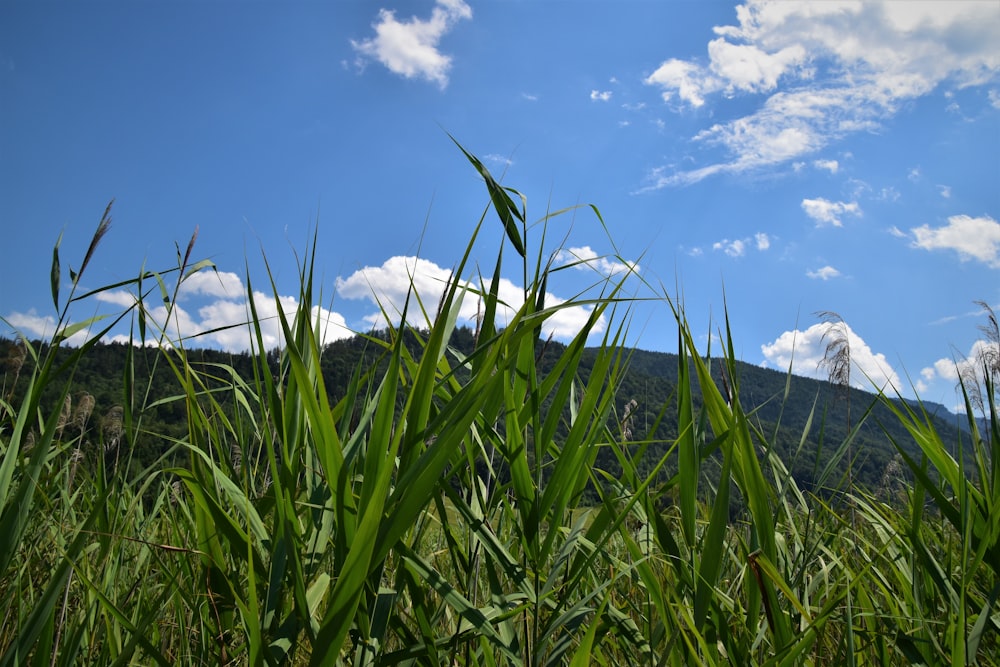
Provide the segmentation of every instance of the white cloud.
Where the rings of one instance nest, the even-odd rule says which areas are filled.
[[[760,346],[767,366],[785,370],[791,367],[794,374],[826,380],[828,376],[826,370],[821,365],[829,338],[824,336],[829,331],[828,324],[818,323],[805,330],[786,331],[772,342]],[[887,387],[901,389],[900,379],[883,354],[873,352],[869,345],[845,323],[844,327],[850,347],[851,359],[851,383],[854,387],[866,389]]]
[[[677,59],[671,59],[661,64],[659,68],[645,79],[645,83],[649,85],[657,85],[663,88],[662,96],[665,101],[671,101],[675,92],[685,101],[695,107],[703,106],[705,102],[704,95],[717,89],[718,83],[713,77],[706,75],[698,65]]]
[[[256,336],[251,324],[251,312],[244,282],[237,273],[206,269],[190,275],[182,282],[178,291],[178,299],[169,310],[163,303],[152,307],[147,303],[148,340],[144,344],[156,344],[162,334],[165,338],[164,345],[172,345],[176,341],[194,339],[199,346],[215,347],[232,352],[246,351],[256,346]],[[265,349],[272,349],[283,344],[282,328],[278,317],[279,307],[291,323],[299,307],[298,298],[291,296],[278,296],[255,290],[252,295],[258,318],[258,325]],[[314,305],[311,309],[311,320],[314,326],[319,326],[321,346],[353,335],[342,315]],[[98,300],[125,308],[133,306],[136,298],[124,290],[96,295]],[[123,336],[117,335],[108,340],[122,340]]]
[[[149,316],[152,334],[156,337],[161,331],[165,333],[168,345],[179,339],[195,339],[199,346],[216,347],[232,352],[246,351],[256,346],[256,333],[251,324],[251,312],[245,294],[235,299],[216,299],[199,306],[192,312],[175,302],[169,312],[163,305],[150,309]],[[254,290],[253,295],[261,338],[266,351],[281,346],[284,340],[279,316],[279,306],[291,325],[299,305],[298,300],[291,296],[277,296]],[[314,329],[318,324],[320,332],[319,344],[324,345],[353,335],[342,315],[314,305],[309,313]]]
[[[980,339],[974,342],[967,356],[963,358],[940,358],[930,366],[923,368],[920,373],[921,378],[916,387],[918,391],[926,391],[930,384],[940,380],[951,384],[960,396],[960,379],[972,376],[981,377],[982,361],[984,357],[994,357],[1000,354],[1000,348],[996,343]],[[965,412],[964,404],[955,405],[955,412]]]
[[[732,240],[727,238],[712,244],[713,251],[722,251],[727,255],[731,257],[740,257],[745,255],[747,250],[752,247],[759,251],[765,251],[769,249],[771,244],[771,239],[768,234],[761,232],[756,232],[753,237]],[[697,248],[699,256],[701,254],[701,250]]]
[[[828,225],[839,227],[843,224],[841,218],[845,213],[860,217],[862,211],[856,202],[833,202],[820,197],[816,199],[802,199],[801,206],[806,214],[816,222],[817,227]]]
[[[13,312],[4,318],[11,328],[29,339],[50,340],[56,332],[56,319],[50,315],[39,315],[36,310],[32,308],[27,313]],[[91,336],[91,331],[84,329],[65,340],[64,344],[71,346],[79,346],[86,342]]]
[[[178,295],[180,298],[184,298],[199,295],[233,299],[242,297],[245,292],[245,288],[242,280],[236,273],[204,269],[188,276],[181,284]]]
[[[810,278],[815,279],[828,280],[841,276],[840,270],[828,265],[814,271],[807,271],[806,275]]]
[[[991,268],[1000,268],[1000,223],[988,216],[972,217],[965,215],[949,216],[947,225],[936,228],[925,225],[911,229],[914,239],[912,246],[929,250],[943,249],[956,251],[961,261],[977,260],[986,264]]]
[[[560,250],[555,257],[555,261],[562,265],[572,264],[574,269],[583,270],[592,270],[605,277],[613,276],[620,273],[637,272],[640,268],[638,264],[633,262],[621,262],[611,259],[607,256],[600,256],[589,246],[584,246]]]
[[[832,160],[818,159],[813,162],[813,166],[818,169],[826,170],[835,175],[839,170],[839,162],[836,160]]]
[[[947,199],[951,197],[952,191],[951,186],[943,185],[938,185],[939,192],[942,197]]]
[[[893,202],[899,200],[900,196],[899,192],[895,188],[891,187],[885,187],[880,190],[879,197],[880,201],[889,201]]]
[[[717,124],[694,137],[703,144],[722,147],[728,157],[716,164],[662,175],[652,187],[689,184],[718,173],[736,173],[800,159],[852,133],[876,129],[908,101],[926,94],[945,83],[959,87],[990,84],[1000,72],[1000,27],[995,3],[970,1],[932,2],[891,0],[860,2],[774,2],[767,0],[751,0],[737,7],[737,24],[714,28],[717,37],[707,43],[705,60],[666,59],[644,82],[659,88],[665,101],[698,108],[705,106],[713,95],[762,97],[750,114]]]
[[[343,298],[368,301],[378,309],[363,318],[369,327],[385,327],[387,317],[398,325],[408,296],[410,301],[407,317],[410,324],[425,327],[433,316],[452,272],[428,260],[410,256],[397,256],[387,260],[379,267],[363,267],[346,278],[337,278],[336,285],[338,294]],[[556,309],[542,327],[543,334],[565,339],[577,335],[592,312],[591,307],[571,306]],[[498,325],[504,326],[523,304],[524,290],[507,279],[501,279],[497,289],[498,297],[502,304],[497,313]],[[460,306],[459,319],[474,326],[481,311],[477,294],[490,290],[488,281],[481,285],[462,280],[462,287],[468,291]],[[549,292],[545,301],[546,308],[555,308],[566,302]],[[606,327],[606,318],[602,315],[593,329],[593,333],[600,333]],[[426,312],[426,317],[421,312],[417,302],[417,295]]]
[[[724,86],[726,91],[740,90],[748,92],[760,92],[773,90],[777,85],[779,78],[791,69],[802,64],[806,58],[805,48],[800,44],[793,44],[774,53],[768,53],[752,44],[733,44],[719,37],[709,43],[708,50],[711,63],[710,68]]]
[[[128,308],[134,305],[137,301],[136,296],[125,290],[113,290],[115,291],[101,292],[97,293],[95,297],[98,301],[115,305],[124,308]]]
[[[509,167],[515,163],[511,158],[498,154],[491,153],[483,156],[483,159],[497,165],[504,167]]]
[[[735,240],[724,239],[713,244],[713,250],[721,250],[727,255],[731,257],[739,257],[745,255],[746,245],[745,241],[739,239]]]
[[[441,296],[451,277],[451,272],[427,260],[415,257],[394,256],[378,267],[367,266],[344,278],[337,277],[336,290],[341,297],[351,299],[367,299],[386,313],[394,322],[398,322],[410,296],[407,314],[408,320],[413,324],[424,327],[427,323],[413,294],[418,295],[428,317],[432,317]],[[387,324],[380,313],[373,313],[365,320],[372,326],[382,327]]]
[[[42,316],[37,314],[36,309],[30,309],[27,313],[14,312],[4,318],[8,324],[16,330],[30,338],[33,337],[41,339],[46,339],[51,337],[55,331],[56,322],[54,317],[50,315]]]
[[[462,0],[437,0],[429,21],[413,17],[405,21],[397,21],[394,11],[383,9],[379,11],[378,20],[372,25],[376,33],[375,37],[360,41],[351,40],[351,45],[359,55],[359,65],[371,59],[380,62],[392,72],[408,78],[421,78],[436,83],[443,89],[448,85],[448,76],[453,58],[440,52],[438,47],[442,37],[450,31],[459,20],[472,18],[472,9]]]
[[[599,91],[595,89],[591,91],[590,96],[591,101],[602,101],[606,102],[610,100],[612,96],[612,91]]]
[[[146,345],[172,345],[182,339],[187,344],[236,352],[249,350],[256,345],[255,333],[250,324],[251,313],[242,281],[236,273],[209,270],[193,274],[185,280],[179,292],[182,298],[169,307],[161,302],[157,291],[146,303]],[[272,349],[284,343],[279,317],[279,308],[291,322],[299,307],[298,298],[254,291],[252,295],[259,320],[258,324],[265,349]],[[26,313],[14,312],[4,318],[11,328],[30,338],[49,339],[55,334],[56,320],[52,315],[40,315],[33,309]],[[321,345],[354,335],[342,314],[315,305],[310,308],[310,319],[314,329],[318,327]],[[124,290],[95,293],[96,302],[116,307],[116,314],[136,306],[136,296]],[[96,331],[84,329],[65,341],[68,346],[82,346]],[[104,341],[129,342],[128,334],[110,333]],[[96,322],[94,330],[113,321],[109,318]]]

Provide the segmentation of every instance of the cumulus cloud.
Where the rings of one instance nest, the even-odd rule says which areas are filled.
[[[397,256],[387,260],[380,266],[367,266],[344,278],[337,278],[336,285],[338,295],[343,298],[368,302],[375,308],[363,318],[368,327],[383,327],[390,323],[398,325],[408,299],[407,319],[411,325],[426,326],[434,316],[439,302],[452,277],[452,272],[426,259],[410,256]],[[592,308],[583,306],[558,307],[567,302],[548,292],[545,299],[546,308],[556,309],[542,327],[543,333],[563,340],[577,335],[591,315]],[[501,279],[496,287],[501,306],[497,311],[498,325],[505,326],[523,304],[524,290],[507,279]],[[461,303],[458,318],[474,327],[483,310],[477,295],[490,291],[490,281],[479,283],[463,280],[459,283],[466,292]],[[601,316],[594,328],[594,334],[603,331],[606,325],[605,317]]]
[[[956,393],[961,396],[960,381],[965,381],[973,377],[981,377],[983,358],[996,358],[1000,353],[1000,346],[997,342],[980,339],[974,342],[970,351],[965,357],[939,359],[929,366],[922,369],[920,373],[920,379],[916,382],[915,387],[918,392],[925,392],[931,384],[940,380],[950,384],[955,387]],[[965,412],[965,404],[959,404],[953,407],[958,412]]]
[[[1000,223],[988,216],[972,217],[965,215],[950,216],[947,225],[935,228],[925,225],[911,229],[914,240],[912,246],[929,250],[954,250],[963,262],[973,260],[982,262],[991,268],[1000,268]]]
[[[255,331],[250,324],[251,314],[243,282],[236,273],[206,270],[193,274],[183,281],[178,292],[178,300],[168,307],[157,298],[146,302],[147,340],[140,342],[147,345],[173,345],[179,340],[194,341],[199,346],[235,352],[247,351],[256,345]],[[254,290],[252,295],[259,319],[258,325],[266,350],[283,345],[282,331],[278,315],[280,309],[291,322],[299,306],[296,296],[278,296]],[[320,333],[319,344],[325,344],[354,335],[342,315],[318,306],[312,306],[310,320]],[[56,322],[52,316],[39,316],[33,309],[25,313],[13,313],[5,318],[13,328],[30,337],[46,339],[54,335]],[[125,290],[112,290],[95,294],[95,301],[114,307],[116,314],[136,306],[137,296]],[[73,346],[81,345],[96,332],[83,330],[68,339],[66,344]],[[105,341],[127,342],[130,337],[121,333],[111,333]]]
[[[793,44],[771,53],[752,44],[733,44],[719,37],[708,44],[710,68],[725,91],[731,94],[735,90],[750,92],[763,92],[773,90],[781,76],[803,64],[806,58],[805,48],[800,44]]]
[[[696,60],[666,59],[644,82],[660,89],[663,99],[674,106],[704,107],[713,97],[758,96],[749,114],[716,124],[693,137],[696,142],[723,149],[726,159],[689,170],[664,172],[651,179],[651,188],[689,184],[719,173],[736,173],[786,162],[798,161],[851,133],[876,129],[908,101],[927,94],[942,84],[961,87],[991,84],[1000,72],[1000,27],[994,3],[956,0],[945,3],[892,0],[864,2],[779,2],[751,0],[737,7],[737,24],[715,27],[716,38],[707,43],[705,58]]]
[[[193,303],[190,297],[184,301],[187,306],[175,302],[170,310],[161,304],[148,311],[151,332],[157,337],[161,331],[171,345],[171,341],[195,339],[199,346],[215,347],[232,352],[248,351],[256,346],[256,333],[251,323],[252,317],[247,294],[234,294],[232,298],[199,299],[199,303]],[[254,290],[252,296],[258,319],[257,324],[265,350],[283,346],[284,340],[278,310],[292,323],[299,305],[297,298],[292,296],[278,296]],[[310,311],[310,321],[319,331],[319,343],[323,345],[354,335],[347,325],[344,317],[340,314],[318,306],[313,306]]]
[[[451,271],[425,259],[409,256],[396,256],[388,259],[380,267],[367,266],[356,271],[346,278],[337,277],[336,286],[338,296],[354,300],[367,300],[386,313],[376,312],[366,316],[366,322],[373,327],[386,327],[385,315],[391,318],[393,323],[398,323],[406,307],[409,323],[421,326],[429,324],[420,309],[421,303],[428,317],[433,316],[440,298],[452,277]]]
[[[437,84],[443,89],[448,85],[448,76],[453,59],[439,50],[439,42],[460,20],[472,18],[472,9],[462,0],[438,0],[428,20],[413,17],[404,21],[398,21],[393,10],[380,9],[377,21],[373,25],[376,36],[360,41],[351,40],[351,44],[358,55],[359,66],[370,60],[377,61],[394,73],[407,78],[421,78]]]
[[[14,311],[3,318],[12,331],[31,339],[50,340],[56,332],[57,320],[51,315],[39,315],[36,310],[32,308],[25,313]],[[92,329],[83,329],[63,341],[64,344],[72,347],[84,344],[94,334]],[[96,322],[93,327],[100,327],[101,322]]]
[[[236,273],[210,270],[203,270],[188,276],[181,284],[178,296],[184,298],[198,295],[225,298],[240,298],[246,291],[242,280]]]
[[[612,95],[612,91],[599,91],[595,89],[590,92],[590,99],[593,101],[602,101],[606,102],[611,100]]]
[[[137,301],[136,296],[126,290],[114,290],[110,291],[97,293],[95,297],[99,302],[108,303],[124,309],[133,306]]]
[[[645,79],[646,84],[659,86],[663,89],[662,96],[665,101],[671,101],[675,93],[684,101],[695,107],[699,107],[705,104],[704,95],[717,90],[719,83],[696,64],[676,59],[670,59],[661,64],[659,68]]]
[[[640,268],[636,262],[625,262],[617,261],[606,256],[600,256],[589,246],[582,246],[560,250],[555,257],[556,264],[565,265],[570,265],[579,270],[592,270],[605,277],[610,277],[620,273],[637,272]]]
[[[829,280],[840,276],[842,272],[831,266],[828,265],[814,271],[812,270],[807,271],[806,275],[812,279]]]
[[[56,322],[54,317],[50,315],[43,316],[38,314],[35,309],[29,309],[27,313],[16,312],[16,311],[5,317],[5,319],[12,328],[30,338],[50,338],[55,332]]]
[[[793,374],[825,380],[828,374],[821,365],[829,338],[823,337],[830,330],[826,323],[818,323],[805,330],[786,331],[771,342],[760,346],[765,360],[764,365],[784,370],[791,367]],[[864,389],[879,388],[902,388],[899,377],[882,353],[875,353],[864,340],[845,323],[844,328],[851,351],[851,386]]]
[[[822,198],[815,199],[803,199],[801,206],[805,213],[816,222],[817,227],[828,225],[839,227],[843,224],[841,219],[845,213],[856,216],[861,216],[861,210],[856,202],[835,202]]]

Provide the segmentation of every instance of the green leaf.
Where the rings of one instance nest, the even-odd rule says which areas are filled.
[[[57,311],[59,310],[59,293],[61,277],[61,269],[59,253],[59,249],[63,235],[62,231],[53,248],[52,261],[50,271],[50,287],[54,306]]]
[[[508,238],[521,258],[527,257],[525,245],[517,226],[517,222],[525,223],[525,215],[523,208],[519,209],[507,193],[509,191],[519,196],[524,203],[524,196],[512,189],[500,186],[480,160],[467,151],[451,134],[448,135],[480,174],[484,180],[493,205],[505,229]]]

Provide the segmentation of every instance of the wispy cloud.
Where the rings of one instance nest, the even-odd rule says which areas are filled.
[[[826,170],[835,175],[839,170],[839,163],[837,160],[819,159],[813,162],[813,166],[818,169]]]
[[[666,59],[644,82],[660,89],[663,99],[676,109],[705,107],[715,98],[762,96],[757,109],[746,115],[716,124],[692,137],[696,144],[723,149],[725,160],[687,170],[666,170],[651,179],[651,188],[690,184],[719,173],[737,173],[801,159],[852,133],[875,129],[909,100],[925,95],[945,81],[959,87],[988,84],[1000,73],[1000,28],[993,3],[956,1],[944,3],[892,1],[873,2],[776,2],[752,0],[737,7],[737,25],[718,26],[707,48],[707,60]]]
[[[826,281],[840,276],[842,272],[831,266],[827,265],[816,270],[808,270],[806,276],[812,279],[818,279]]]
[[[765,251],[769,249],[771,244],[771,239],[769,235],[762,232],[758,232],[751,237],[747,237],[740,239],[726,239],[713,243],[712,247],[713,251],[720,251],[731,257],[741,257],[745,255],[748,250],[753,248],[759,251]],[[698,256],[702,252],[698,250]]]
[[[590,92],[590,99],[593,101],[601,101],[608,102],[612,97],[612,91],[600,91],[595,89]]]
[[[391,71],[406,78],[421,78],[439,85],[443,90],[447,85],[453,58],[439,51],[439,43],[458,21],[472,18],[472,9],[462,0],[437,0],[430,18],[426,20],[414,17],[404,21],[397,20],[394,11],[381,9],[373,26],[376,33],[374,37],[359,41],[351,40],[351,44],[358,55],[357,64],[362,67],[369,59],[379,62]]]
[[[512,158],[502,155],[494,153],[483,155],[483,159],[489,161],[490,163],[504,167],[511,167],[514,163]]]
[[[602,276],[608,277],[623,273],[638,272],[641,266],[634,262],[621,262],[606,256],[599,255],[589,246],[583,246],[560,250],[555,257],[555,263],[562,265],[572,265],[574,269],[595,271]]]
[[[935,228],[925,225],[910,229],[913,236],[913,246],[927,250],[951,250],[957,252],[962,262],[973,260],[982,262],[991,268],[1000,268],[1000,223],[988,216],[972,217],[964,214],[948,217],[948,224]]]
[[[814,199],[802,199],[801,206],[807,216],[816,222],[817,227],[828,225],[839,227],[843,225],[842,218],[846,213],[857,217],[862,214],[860,207],[856,202],[834,202],[821,197]]]
[[[740,257],[744,255],[746,250],[746,241],[739,239],[734,240],[724,239],[713,244],[712,249],[718,251],[722,251],[727,255],[731,257]]]

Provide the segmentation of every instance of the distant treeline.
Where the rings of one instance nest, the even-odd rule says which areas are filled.
[[[802,489],[824,496],[852,484],[874,490],[885,484],[885,474],[898,454],[894,442],[908,451],[917,451],[911,437],[872,393],[737,362],[735,378],[724,375],[722,363],[715,363],[712,370],[720,388],[738,384],[738,394],[763,438],[760,446],[774,447]],[[64,426],[96,444],[108,438],[106,432],[125,410],[142,417],[143,426],[131,443],[133,470],[142,470],[188,432],[184,400],[172,400],[182,392],[168,361],[172,351],[128,346],[123,343],[96,343],[75,367],[62,370],[71,388]],[[649,451],[642,461],[650,467],[669,449],[677,436],[675,393],[678,377],[678,356],[670,353],[631,350],[625,375],[617,389],[610,432]],[[342,399],[353,375],[379,368],[390,331],[377,331],[326,344],[322,358],[323,381],[332,403]],[[207,386],[225,387],[232,382],[229,367],[240,377],[251,379],[258,365],[249,353],[232,353],[209,349],[185,350],[190,366],[202,374]],[[0,337],[0,387],[3,399],[11,403],[24,391],[32,370],[33,355],[18,341]],[[929,405],[930,417],[939,433],[947,436],[957,448],[964,434],[957,418],[939,405]],[[538,341],[539,373],[547,374],[565,347],[556,341]],[[456,329],[449,344],[457,356],[470,355],[475,348],[475,331],[461,327]],[[595,466],[615,476],[621,468],[611,451],[599,453]],[[829,470],[827,465],[852,432],[850,476],[846,456]],[[421,331],[404,332],[408,346],[416,357],[421,347]],[[281,376],[277,349],[266,353],[268,367],[276,378]],[[587,380],[594,356],[588,349],[579,370],[581,381]],[[665,482],[676,468],[669,459],[662,474]],[[50,401],[56,401],[57,382],[52,382]],[[31,343],[40,355],[42,343]],[[233,392],[220,392],[229,401]],[[823,485],[817,484],[824,470]]]

